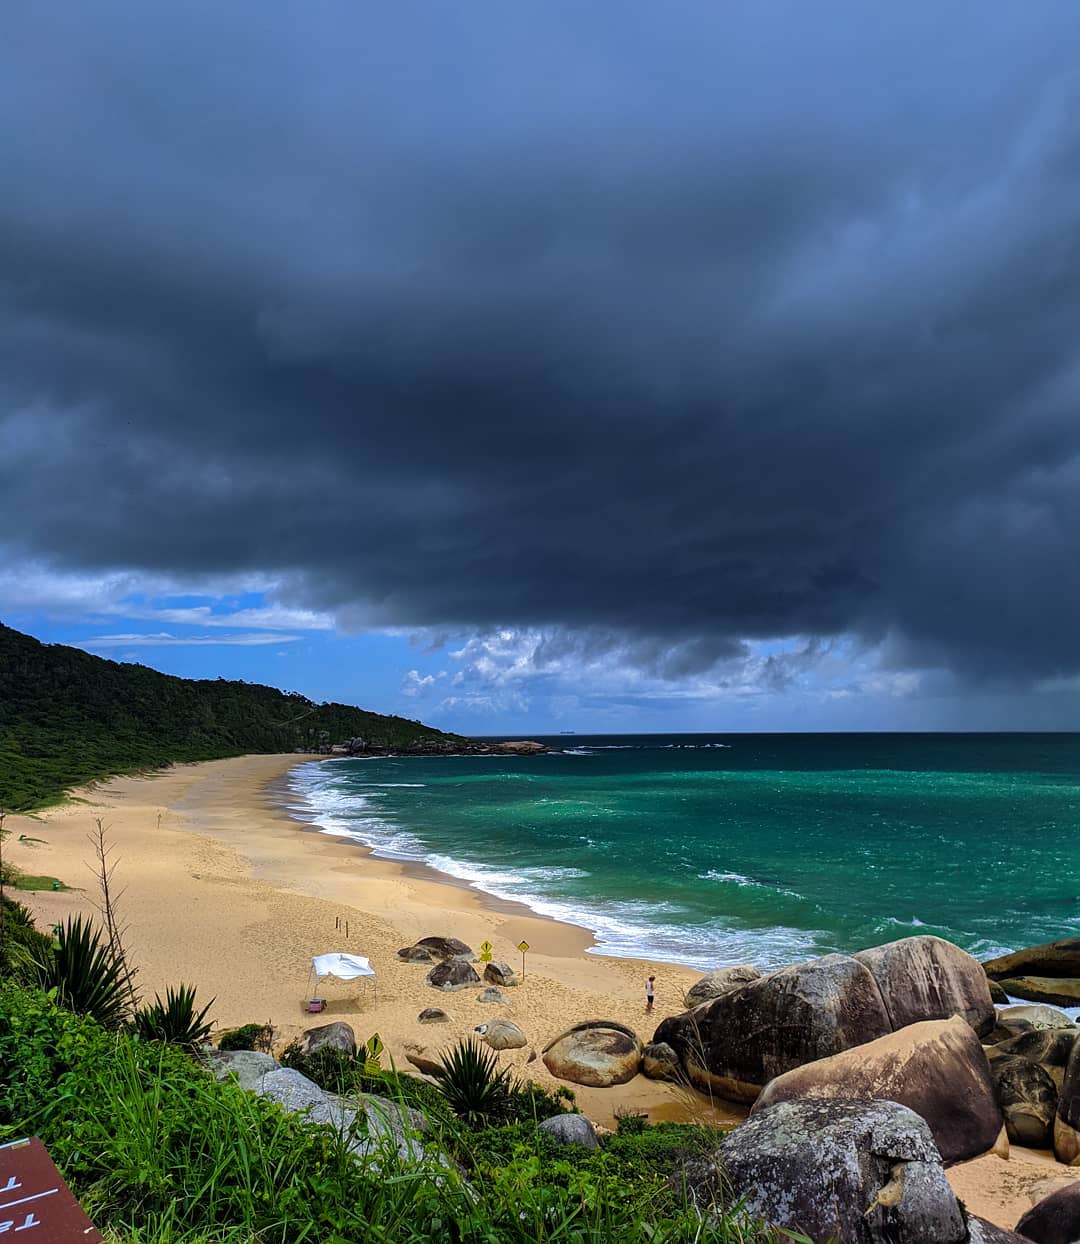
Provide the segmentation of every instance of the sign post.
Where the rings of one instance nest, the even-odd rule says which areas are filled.
[[[521,953],[522,957],[522,978],[524,981],[525,975],[525,956],[530,947],[528,943],[524,941],[522,941],[517,948]]]
[[[493,946],[491,942],[485,940],[480,947],[480,960],[485,963],[491,962]]]
[[[101,1244],[102,1238],[64,1182],[40,1140],[35,1137],[19,1140],[0,1146],[0,1233],[13,1232],[13,1238],[25,1238],[14,1233],[33,1231],[26,1239],[38,1241],[42,1244],[62,1244],[67,1241],[81,1241],[87,1244]]]

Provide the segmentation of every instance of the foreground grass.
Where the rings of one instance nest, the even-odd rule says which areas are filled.
[[[462,1132],[443,1119],[405,1162],[388,1148],[358,1159],[348,1151],[351,1137],[316,1127],[231,1084],[219,1084],[178,1049],[109,1031],[57,1007],[47,994],[0,984],[0,1141],[37,1133],[96,1223],[116,1244],[254,1244],[445,1241],[466,1244],[522,1244],[556,1240],[567,1244],[701,1242],[705,1244],[762,1244],[779,1236],[724,1214],[700,1216],[646,1163],[636,1166],[626,1146],[604,1167],[578,1161],[569,1150],[555,1155],[524,1125],[513,1136]],[[473,1153],[467,1170],[452,1155]]]

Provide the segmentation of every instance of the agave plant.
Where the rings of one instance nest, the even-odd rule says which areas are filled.
[[[135,1012],[133,1027],[141,1039],[167,1042],[191,1049],[207,1040],[212,1025],[206,1021],[206,1015],[216,999],[212,999],[200,1012],[195,1009],[195,988],[182,984],[175,988],[167,987],[165,1002],[157,994],[153,1003]]]
[[[109,944],[89,920],[79,915],[68,918],[65,924],[58,927],[56,945],[38,961],[38,978],[43,987],[57,990],[57,1001],[66,1008],[94,1019],[104,1027],[116,1030],[123,1025],[128,1016],[128,997],[125,972],[114,956]]]
[[[452,1047],[443,1057],[441,1067],[434,1073],[440,1090],[455,1114],[469,1125],[483,1125],[501,1120],[506,1115],[511,1099],[510,1073],[508,1068],[500,1068],[494,1052],[470,1038]]]

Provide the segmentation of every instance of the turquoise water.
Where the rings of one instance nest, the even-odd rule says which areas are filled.
[[[709,966],[744,961],[771,967],[835,950],[850,951],[916,931],[940,934],[982,957],[1080,931],[1080,735],[876,735],[573,736],[545,739],[557,752],[537,758],[386,758],[315,763],[292,770],[290,811],[327,832],[353,838],[387,857],[419,860],[493,895],[524,902],[538,912],[583,924],[597,935],[597,952]]]

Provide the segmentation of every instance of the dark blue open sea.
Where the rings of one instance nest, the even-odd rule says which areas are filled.
[[[481,890],[593,930],[598,953],[687,963],[705,968],[739,961],[774,967],[831,951],[850,951],[917,931],[936,933],[981,956],[1080,932],[1080,734],[792,735],[544,737],[554,752],[537,758],[386,758],[312,763],[291,771],[290,812],[331,834],[351,837],[385,857],[421,861]]]

